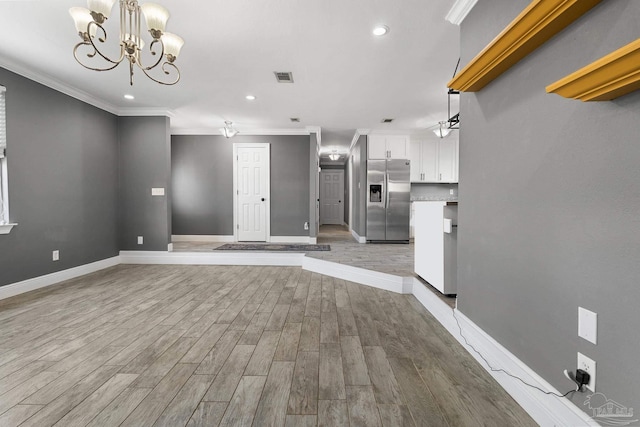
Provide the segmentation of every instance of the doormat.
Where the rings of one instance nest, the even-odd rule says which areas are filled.
[[[225,244],[212,250],[227,251],[290,251],[297,252],[320,251],[330,251],[330,245],[306,244],[254,244],[232,243],[230,244]]]

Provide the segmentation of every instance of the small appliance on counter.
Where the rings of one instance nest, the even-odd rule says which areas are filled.
[[[367,206],[366,237],[368,242],[389,242],[408,243],[410,238],[410,161],[406,159],[388,159],[384,160],[367,160]]]

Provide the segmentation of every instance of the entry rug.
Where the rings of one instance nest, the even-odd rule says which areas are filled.
[[[330,251],[330,245],[306,244],[257,244],[232,243],[228,244],[225,244],[213,250],[228,251],[287,251],[298,252],[321,251]]]

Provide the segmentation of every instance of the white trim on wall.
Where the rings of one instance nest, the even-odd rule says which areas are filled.
[[[451,23],[456,25],[460,25],[465,18],[475,5],[478,0],[457,0],[447,14],[445,19]]]
[[[351,229],[352,236],[353,236],[355,240],[359,243],[366,243],[366,236],[362,237],[358,235],[354,229]]]
[[[270,241],[272,243],[281,243],[302,244],[311,244],[311,238],[308,236],[271,236]]]
[[[234,242],[235,240],[233,235],[172,235],[172,242],[176,243],[177,242],[221,242],[225,243]]]
[[[270,135],[281,136],[291,136],[308,135],[311,133],[306,129],[240,129],[240,135],[249,135],[266,136]],[[171,135],[222,135],[218,128],[171,128]]]
[[[120,256],[109,258],[91,263],[56,272],[7,285],[0,287],[0,299],[4,299],[27,292],[56,284],[63,281],[71,279],[117,265],[121,264]]]

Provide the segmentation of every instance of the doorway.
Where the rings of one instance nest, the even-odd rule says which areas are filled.
[[[344,224],[344,170],[322,170],[320,174],[320,225],[331,224],[340,225]]]
[[[270,240],[270,145],[266,143],[234,143],[234,236],[236,241],[266,242]]]

